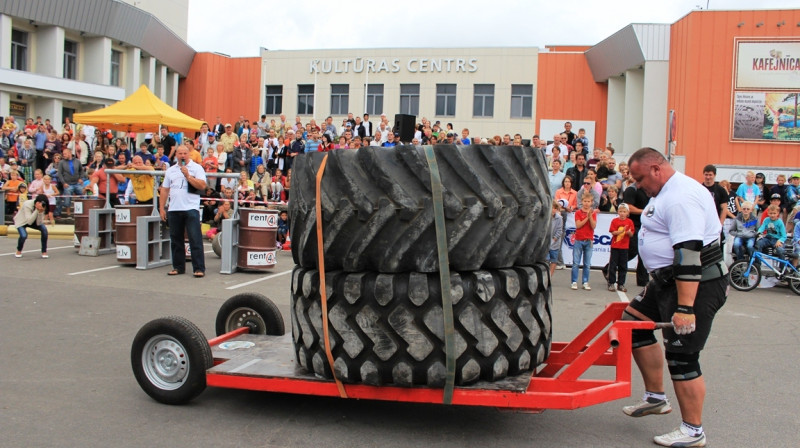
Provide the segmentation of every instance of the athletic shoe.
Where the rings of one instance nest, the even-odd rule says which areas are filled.
[[[617,287],[617,291],[626,292],[627,292],[627,288],[623,285],[621,285]]]
[[[571,289],[576,290],[578,289],[578,286],[576,282],[573,282],[571,285]],[[21,256],[22,255],[18,256],[21,257]]]
[[[615,285],[613,284],[612,284],[608,286],[608,291],[609,291],[613,292],[616,291]]]
[[[42,254],[41,257],[43,259],[49,259],[49,255],[47,254]]]
[[[642,417],[648,415],[656,415],[667,414],[673,411],[667,399],[652,402],[645,400],[633,405],[623,407],[623,412],[628,415],[634,417]]]
[[[22,258],[22,253],[18,251],[17,252],[16,251],[14,255],[15,257],[16,258]],[[576,289],[575,287],[574,289]]]
[[[557,264],[556,270],[562,270],[566,269],[566,266],[563,264],[559,264],[558,266]]]
[[[669,433],[654,437],[654,442],[659,445],[669,447],[702,447],[706,446],[706,438],[704,433],[697,436],[692,436],[685,434],[681,427],[679,427]]]
[[[589,284],[588,283],[584,283],[583,285],[583,289],[589,291],[587,290],[591,290],[591,288]]]

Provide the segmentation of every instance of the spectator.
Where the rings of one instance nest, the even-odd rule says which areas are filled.
[[[576,192],[580,189],[584,182],[587,172],[585,157],[582,153],[576,153],[575,160],[575,166],[571,167],[566,171],[566,175],[572,179],[572,187]]]
[[[574,236],[572,273],[571,278],[571,289],[578,290],[578,273],[579,267],[583,262],[582,282],[584,290],[591,290],[589,283],[589,279],[592,254],[592,248],[594,236],[594,230],[596,226],[597,211],[593,204],[593,199],[591,195],[584,192],[581,198],[581,208],[575,212],[575,224],[576,228]]]
[[[748,201],[744,201],[742,205],[741,211],[734,221],[729,233],[734,238],[733,243],[733,249],[736,260],[750,259],[754,252],[754,245],[756,240],[758,224],[758,220],[753,212],[754,205]],[[744,252],[745,248],[747,251],[747,258],[745,258]]]
[[[757,247],[760,252],[766,252],[770,248],[775,249],[775,256],[779,258],[783,258],[785,253],[784,248],[785,241],[787,237],[785,226],[783,222],[779,217],[780,211],[778,205],[771,205],[767,207],[768,217],[761,225],[758,229],[758,233],[764,235],[757,243]]]
[[[558,158],[552,161],[551,166],[552,170],[548,174],[550,189],[551,196],[555,199],[556,193],[559,187],[563,185],[563,181],[566,177],[565,173],[561,172],[561,162]],[[558,149],[555,147],[554,151]]]
[[[84,172],[82,164],[73,158],[72,152],[68,147],[63,150],[63,156],[59,163],[57,172],[58,178],[64,187],[63,190],[65,197],[63,206],[66,207],[66,214],[70,215],[71,196],[80,196],[83,192],[82,180]]]
[[[270,200],[277,202],[282,200],[282,194],[285,188],[286,184],[286,178],[282,174],[282,170],[276,170],[275,174],[272,178],[269,187],[271,193],[270,196]]]
[[[625,285],[627,271],[628,257],[628,250],[630,243],[630,238],[634,235],[635,231],[634,223],[629,217],[629,210],[627,204],[621,204],[618,210],[618,216],[612,220],[609,229],[612,236],[611,244],[610,259],[608,271],[608,290],[627,292]]]
[[[551,213],[552,218],[551,222],[550,237],[550,241],[547,258],[550,266],[550,276],[552,277],[556,268],[562,243],[564,227],[561,212],[561,208],[557,201],[553,201]]]
[[[19,176],[18,170],[14,169],[10,173],[9,180],[3,184],[2,189],[6,192],[5,195],[5,214],[8,216],[13,216],[17,209],[18,200],[20,195],[20,187],[23,183]]]
[[[288,214],[284,209],[279,214],[277,235],[276,235],[278,243],[285,244],[289,230],[289,221]]]
[[[55,184],[52,182],[52,178],[48,175],[44,175],[42,179],[43,179],[43,191],[45,195],[48,199],[47,222],[54,223],[54,214],[56,207],[56,198],[59,194],[59,191]]]
[[[44,195],[39,195],[34,199],[23,202],[19,211],[14,217],[14,224],[19,235],[15,255],[16,258],[21,258],[24,245],[27,238],[27,232],[26,228],[30,227],[39,231],[41,236],[41,258],[45,259],[49,258],[47,251],[47,246],[48,232],[47,228],[43,223],[44,217],[47,212],[49,205],[48,198]]]
[[[153,204],[155,179],[154,176],[145,174],[135,175],[129,175],[127,174],[123,176],[129,179],[138,204]],[[126,169],[133,171],[154,171],[153,167],[144,163],[142,157],[137,155],[133,157],[132,162]]]
[[[203,168],[206,173],[207,177],[207,186],[213,190],[216,188],[216,184],[217,178],[209,175],[210,173],[215,174],[218,172],[219,163],[213,147],[209,147],[206,151],[206,157],[202,160],[202,164]],[[222,148],[222,154],[225,154]]]
[[[256,198],[260,200],[265,200],[268,198],[270,190],[270,183],[269,185],[270,178],[269,174],[263,164],[256,167],[256,172],[252,175],[251,180],[253,183],[254,189],[256,193]]]
[[[757,205],[760,194],[760,189],[755,183],[755,173],[752,171],[747,171],[745,178],[745,182],[739,186],[736,192],[736,202],[737,208],[741,208],[741,203],[745,201],[752,202],[756,207],[758,209]]]
[[[775,193],[777,194],[772,195],[770,199],[770,205],[775,205],[781,210],[780,206],[780,202],[781,198],[779,194]],[[766,208],[759,218],[758,223],[762,224],[764,220],[768,218],[768,211]],[[779,215],[781,219],[783,219],[782,210]]]

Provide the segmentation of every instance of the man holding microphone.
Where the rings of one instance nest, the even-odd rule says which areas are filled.
[[[175,153],[176,164],[168,168],[165,174],[160,194],[159,207],[162,221],[167,221],[170,233],[172,261],[173,268],[167,275],[176,275],[185,273],[185,262],[184,233],[188,234],[194,277],[201,278],[205,276],[204,252],[202,242],[200,214],[200,197],[206,186],[206,176],[203,167],[191,160],[188,148],[184,145],[179,145]],[[164,210],[169,197],[169,211]]]

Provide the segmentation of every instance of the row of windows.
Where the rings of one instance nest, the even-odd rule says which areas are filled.
[[[529,84],[513,84],[511,87],[510,118],[532,118],[533,94],[533,86]],[[495,84],[475,84],[473,96],[473,118],[490,118],[494,117]],[[457,84],[436,84],[435,116],[447,117],[456,115]],[[420,84],[400,84],[400,108],[398,113],[419,116]],[[349,100],[349,84],[331,84],[331,106],[330,115],[345,115],[351,111]],[[384,84],[368,84],[367,89],[365,112],[371,115],[379,115],[384,113]],[[283,85],[266,85],[265,113],[269,115],[278,115],[282,114],[283,92]],[[302,84],[298,86],[297,110],[299,115],[314,115],[314,85]]]
[[[28,71],[28,33],[20,30],[12,29],[11,50],[11,68],[15,70]],[[79,45],[76,41],[64,40],[63,71],[63,78],[68,79],[76,80],[78,73],[78,51]],[[113,86],[120,86],[121,52],[111,49],[111,62],[109,83]]]

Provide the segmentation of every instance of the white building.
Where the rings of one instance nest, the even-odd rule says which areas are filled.
[[[179,77],[187,75],[195,52],[185,41],[188,16],[188,0],[150,1],[84,0],[61,1],[57,0],[0,0],[0,116],[13,115],[21,124],[25,118],[40,116],[56,125],[75,112],[91,111],[123,99],[144,84],[169,105],[177,106]],[[166,25],[159,17],[170,17]]]
[[[442,128],[451,121],[458,133],[465,127],[470,129],[470,136],[491,137],[501,130],[524,130],[529,139],[535,115],[539,48],[534,47],[515,48],[470,48],[319,50],[297,51],[261,50],[262,70],[262,111],[269,116],[284,114],[291,118],[298,115],[306,122],[311,118],[323,119],[329,115],[337,118],[336,126],[349,111],[359,115],[366,110],[375,124],[383,112],[393,124],[394,114],[408,114],[441,122]]]

